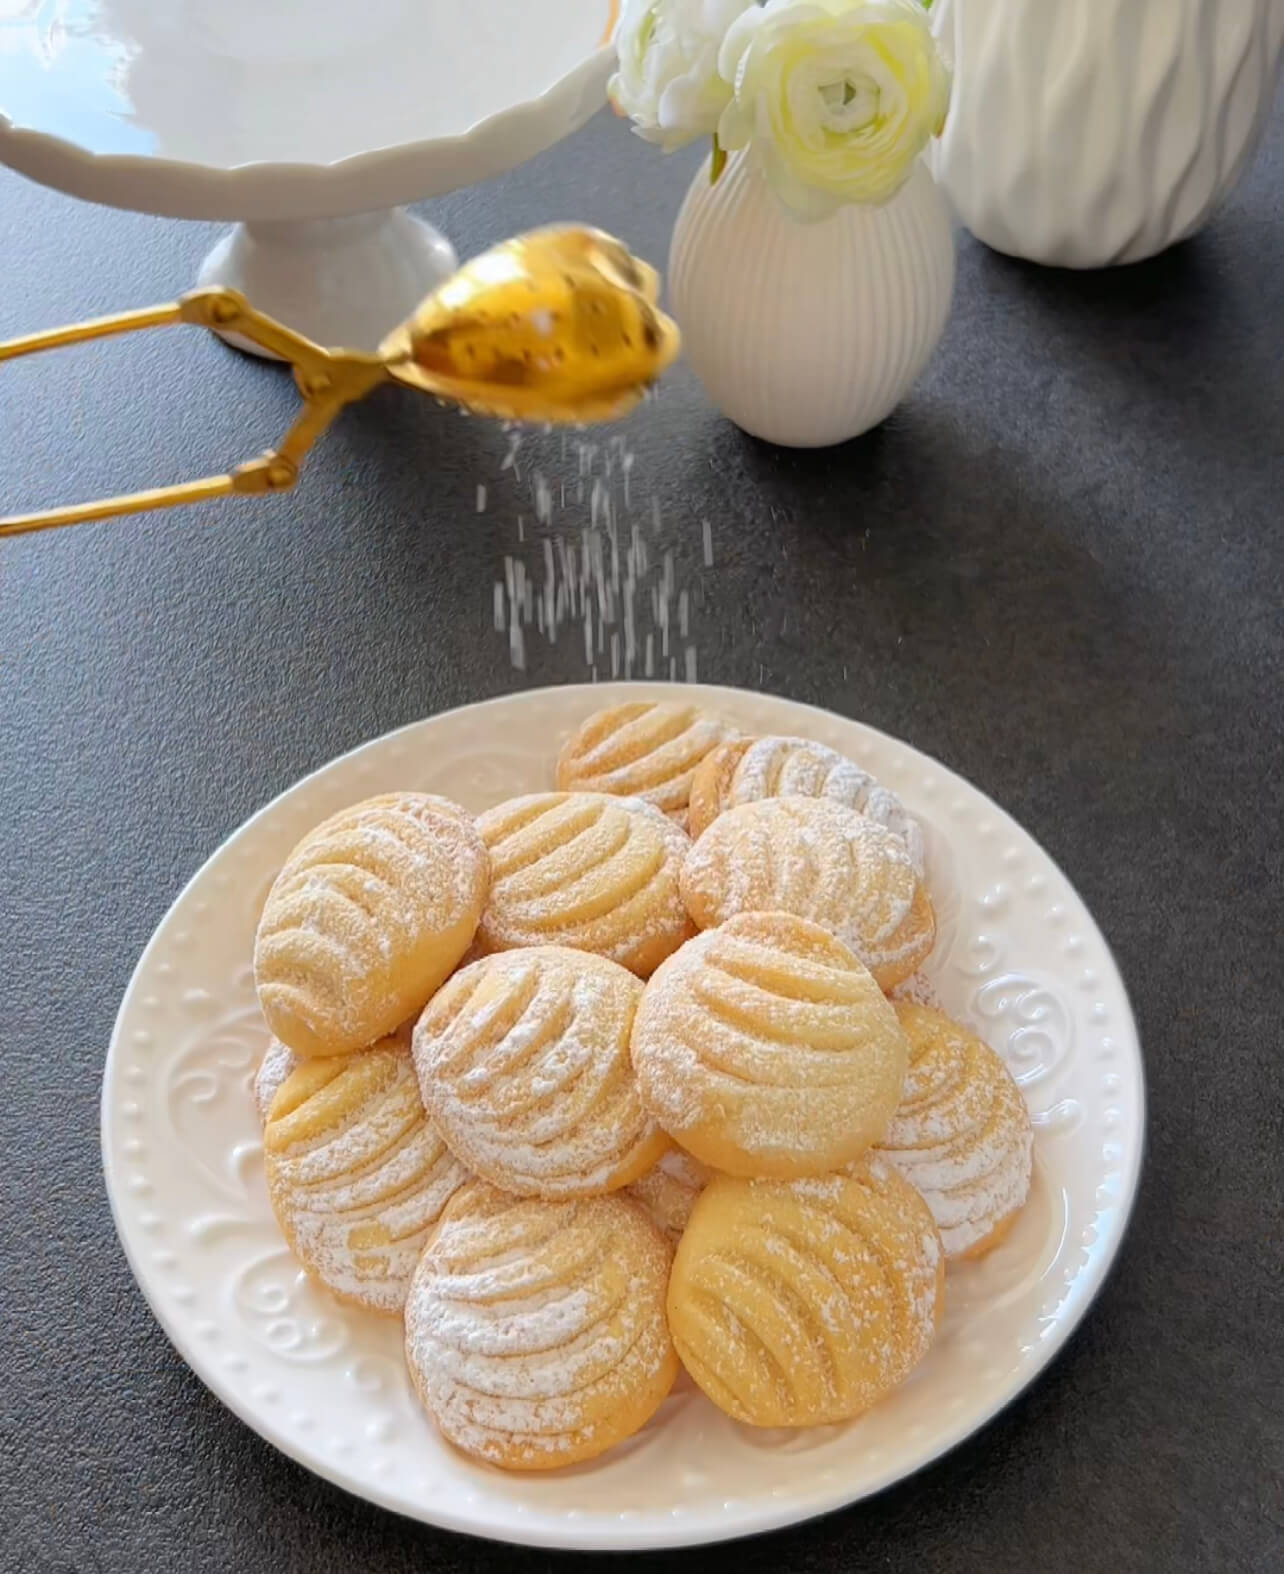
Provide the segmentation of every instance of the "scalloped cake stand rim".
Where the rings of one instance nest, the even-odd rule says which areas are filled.
[[[194,282],[240,289],[256,307],[320,343],[370,351],[458,266],[450,242],[403,207],[502,175],[576,132],[601,108],[615,55],[610,43],[599,47],[540,94],[483,118],[461,134],[364,151],[331,164],[249,163],[227,168],[148,155],[99,153],[49,132],[14,124],[0,112],[0,160],[29,178],[83,200],[169,218],[234,222],[235,228],[213,245]],[[232,339],[241,349],[266,354],[244,340]]]
[[[550,147],[584,123],[605,101],[605,86],[615,61],[614,46],[607,42],[533,98],[520,101],[483,118],[458,134],[366,150],[330,164],[255,162],[223,167],[147,154],[98,153],[54,133],[15,123],[0,111],[0,162],[41,184],[98,204],[171,218],[206,221],[292,222],[344,217],[430,199],[502,174]]]

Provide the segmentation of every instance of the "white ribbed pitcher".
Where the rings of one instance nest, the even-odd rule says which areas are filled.
[[[935,0],[932,23],[954,68],[953,96],[933,165],[961,220],[978,238],[997,250],[1041,263],[1081,268],[1133,262],[1154,255],[1198,230],[1234,188],[1256,149],[1272,105],[1284,41],[1284,0]]]
[[[848,206],[818,223],[799,223],[782,207],[751,160],[734,155],[717,183],[711,185],[707,160],[688,191],[673,233],[668,276],[672,310],[682,330],[685,355],[711,399],[726,416],[751,435],[788,447],[822,447],[845,441],[875,426],[905,397],[937,345],[948,317],[954,281],[954,242],[948,206],[922,162],[896,197],[881,207]]]

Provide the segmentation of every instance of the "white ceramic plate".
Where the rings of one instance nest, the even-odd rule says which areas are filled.
[[[314,219],[384,208],[441,194],[506,171],[578,128],[604,101],[618,0],[216,0],[0,0],[0,160],[47,185],[109,205],[186,218],[260,220]]]
[[[861,1498],[914,1471],[979,1428],[1039,1373],[1066,1340],[1101,1285],[1122,1237],[1138,1177],[1143,1135],[1143,1074],[1135,1027],[1119,974],[1095,923],[1063,875],[1034,841],[987,797],[925,755],[856,722],[769,696],[685,685],[679,690],[751,730],[806,734],[849,753],[899,794],[924,822],[941,937],[927,971],[948,1009],[973,1023],[1002,1052],[1025,1092],[1036,1126],[1036,1181],[1031,1201],[1006,1243],[981,1262],[951,1271],[943,1330],[929,1357],[903,1388],[857,1423],[788,1434],[735,1425],[689,1387],[680,1388],[641,1434],[596,1463],[542,1476],[509,1475],[469,1461],[442,1443],[415,1403],[401,1360],[399,1323],[343,1308],[311,1285],[287,1252],[268,1208],[249,1081],[267,1040],[253,994],[250,960],[255,922],[273,873],[297,838],[330,812],[372,793],[403,787],[445,793],[475,810],[549,783],[559,743],[588,712],[622,697],[663,696],[665,685],[611,685],[535,691],[436,716],[370,743],[310,776],[256,815],[216,852],[174,904],[145,950],[120,1011],[106,1065],[102,1107],[104,1164],[117,1227],[137,1279],[164,1330],[199,1377],[263,1437],[322,1476],[378,1504],[447,1528],[528,1544],[588,1549],[656,1548],[734,1537],[798,1521]]]

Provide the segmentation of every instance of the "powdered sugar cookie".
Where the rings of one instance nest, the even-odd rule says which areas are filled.
[[[252,1081],[252,1093],[261,1123],[266,1123],[271,1105],[276,1093],[288,1077],[301,1064],[301,1058],[274,1038],[266,1050]]]
[[[563,791],[590,791],[639,797],[684,821],[693,771],[709,752],[734,732],[727,724],[693,706],[677,703],[633,702],[604,709],[589,717],[565,745],[558,759],[556,782]]]
[[[685,1149],[713,1168],[739,1175],[788,1178],[828,1174],[857,1158],[882,1137],[901,1096],[908,1050],[894,1012],[866,967],[828,930],[786,913],[747,913],[697,937],[660,968],[646,987],[633,1025],[631,1052],[643,1101],[662,1127]]]
[[[639,1207],[617,1196],[556,1203],[516,1199],[479,1183],[465,1188],[448,1205],[414,1276],[406,1307],[406,1358],[415,1390],[443,1434],[461,1450],[505,1468],[548,1470],[595,1457],[644,1426],[666,1396],[679,1369],[663,1312],[671,1251]]]
[[[708,754],[693,773],[689,795],[687,830],[693,840],[698,839],[708,827],[731,803],[731,793],[738,765],[756,740],[750,736],[731,739],[719,745]]]
[[[856,810],[881,824],[903,841],[920,875],[924,870],[925,850],[922,828],[906,811],[898,798],[855,762],[823,744],[796,737],[774,735],[724,744],[707,756],[696,772],[691,786],[689,832],[696,839],[720,813],[739,804],[785,796],[824,797]]]
[[[935,922],[929,897],[904,842],[859,812],[826,798],[781,797],[764,799],[733,807],[718,817],[695,844],[682,869],[681,889],[688,911],[701,928],[710,928],[741,912],[783,910],[830,928],[865,964],[886,991],[913,973],[930,952],[935,938]]]
[[[903,1097],[880,1146],[880,1153],[923,1195],[938,1226],[948,1258],[970,1258],[982,1255],[1003,1238],[1028,1197],[1032,1171],[1032,1128],[1023,1096],[1001,1058],[993,1049],[942,1012],[906,1002],[894,1008],[909,1042],[910,1060]]]
[[[685,1228],[696,1200],[710,1178],[710,1170],[683,1149],[669,1149],[649,1171],[629,1186],[627,1195],[644,1207],[652,1221],[661,1229],[672,1244],[676,1245]]]
[[[942,1304],[944,1258],[932,1217],[921,1197],[890,1166],[871,1158],[849,1174],[790,1182],[715,1177],[700,1196],[675,1256],[667,1303],[670,1328],[683,1365],[712,1401],[739,1421],[763,1427],[797,1427],[842,1421],[863,1413],[907,1377],[931,1346]]]
[[[487,952],[545,944],[563,945],[607,957],[645,978],[693,932],[679,889],[679,873],[690,844],[682,830],[649,803],[597,793],[541,793],[511,800],[483,814],[477,822],[491,861],[491,887],[478,932],[478,944]]]
[[[517,1195],[551,1197],[598,1195],[624,1186],[647,1171],[669,1144],[642,1106],[629,1057],[629,1036],[643,985],[624,966],[593,955],[552,946],[497,953],[462,970],[429,1002],[414,1031],[414,1055],[424,1101],[454,1153],[481,1177]]]
[[[252,1092],[261,1122],[266,1123],[272,1102],[276,1092],[289,1076],[305,1060],[274,1038],[265,1052],[252,1082]],[[413,1022],[406,1022],[393,1033],[378,1041],[371,1048],[410,1050]]]
[[[485,848],[467,813],[447,800],[413,792],[371,798],[335,815],[314,830],[293,850],[269,891],[256,936],[254,964],[259,1001],[270,1030],[300,1056],[332,1055],[365,1047],[415,1014],[451,971],[472,941],[486,894],[488,870]]]
[[[929,1007],[938,1011],[944,1008],[935,984],[923,972],[917,972],[899,983],[888,991],[888,997],[896,1006],[902,1003]]]
[[[468,1177],[426,1116],[409,1053],[394,1044],[351,1055],[304,1060],[286,1079],[273,1099],[264,1133],[264,1159],[269,1198],[283,1234],[302,1263],[341,1300],[376,1311],[400,1312],[417,1259],[443,1206]]]

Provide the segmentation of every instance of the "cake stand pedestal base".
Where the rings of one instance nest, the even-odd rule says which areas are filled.
[[[239,224],[213,247],[199,270],[198,284],[236,288],[259,309],[322,346],[371,351],[459,266],[454,248],[437,230],[401,207],[388,211],[312,221],[273,221]],[[275,358],[236,335],[226,335],[228,342],[250,353]]]

